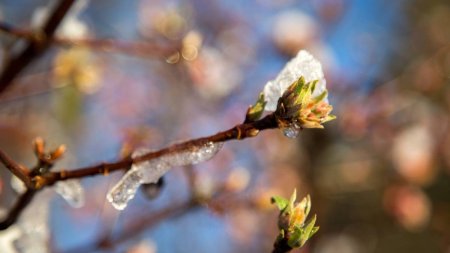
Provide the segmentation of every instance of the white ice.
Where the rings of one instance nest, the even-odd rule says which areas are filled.
[[[36,195],[31,203],[23,212],[18,220],[17,225],[20,230],[20,235],[18,239],[14,241],[14,246],[19,253],[46,253],[50,251],[48,246],[50,234],[49,231],[48,223],[49,205],[53,194],[50,190],[44,189]]]
[[[322,68],[321,63],[308,52],[304,50],[298,52],[297,56],[290,60],[283,68],[275,79],[268,82],[264,88],[264,94],[267,103],[265,107],[265,111],[275,111],[277,106],[278,99],[282,96],[285,90],[295,81],[302,76],[304,77],[306,82],[318,80],[313,96],[314,97],[319,95],[326,90],[326,82]]]
[[[108,201],[118,210],[122,210],[126,207],[128,202],[135,196],[137,190],[141,184],[148,183],[155,183],[169,170],[174,167],[195,164],[211,159],[221,148],[223,144],[219,143],[208,142],[198,146],[194,146],[169,154],[147,161],[133,164],[131,168],[113,188],[109,192],[107,196]],[[133,153],[132,157],[137,157],[149,152],[149,150],[143,149],[139,149]]]
[[[73,207],[78,208],[84,205],[85,200],[84,191],[84,190],[81,184],[78,180],[69,180],[65,181],[56,182],[54,190],[60,195]]]

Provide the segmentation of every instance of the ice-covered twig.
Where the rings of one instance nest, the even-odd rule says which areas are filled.
[[[185,150],[181,150],[177,152],[166,154],[152,160],[139,163],[133,164],[131,168],[113,188],[109,191],[107,198],[116,209],[123,210],[126,206],[129,200],[133,198],[138,188],[142,184],[155,183],[171,168],[179,166],[193,165],[210,159],[220,150],[223,144],[222,142],[215,143],[211,142],[207,142],[197,146],[187,146]],[[134,152],[132,158],[149,152],[148,150],[142,149]]]
[[[99,175],[107,175],[112,172],[120,170],[129,170],[133,164],[137,164],[163,157],[173,157],[171,156],[183,157],[186,151],[187,151],[208,145],[220,143],[232,140],[240,140],[251,137],[255,137],[261,130],[277,128],[277,122],[274,114],[270,114],[259,120],[253,122],[240,124],[225,131],[206,137],[190,140],[172,145],[162,149],[133,157],[127,157],[119,161],[110,163],[102,163],[97,165],[70,170],[51,171],[47,170],[41,171],[39,165],[31,171],[36,172],[31,174],[25,179],[32,183],[27,185],[28,191],[35,192],[61,181]],[[175,162],[172,160],[169,168],[182,165],[195,163],[195,161],[202,161],[201,157],[192,157],[189,163]],[[1,226],[0,229],[5,229],[13,223],[8,222]],[[18,212],[11,213],[16,219],[25,206]]]

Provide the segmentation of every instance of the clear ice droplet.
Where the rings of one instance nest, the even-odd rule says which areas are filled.
[[[78,208],[83,206],[85,202],[84,190],[81,184],[78,180],[67,180],[69,181],[64,181],[58,182],[55,186],[55,191],[66,200],[68,204],[69,204],[73,207]]]
[[[284,135],[289,138],[295,138],[297,137],[299,133],[299,129],[295,127],[286,127],[288,128],[284,128],[283,131]]]
[[[137,190],[141,184],[155,183],[169,170],[174,167],[195,164],[211,159],[219,151],[223,145],[223,143],[206,142],[206,143],[196,146],[189,146],[182,150],[178,150],[172,153],[167,154],[151,160],[133,164],[131,168],[113,188],[108,192],[107,199],[117,210],[123,210],[129,201],[134,198]],[[138,157],[150,152],[148,149],[140,149],[135,151],[132,155],[133,158]]]

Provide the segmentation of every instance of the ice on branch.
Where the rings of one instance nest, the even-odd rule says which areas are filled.
[[[14,175],[12,175],[10,183],[12,188],[15,192],[19,194],[23,194],[26,190],[27,189],[25,183],[20,179]]]
[[[141,162],[133,164],[131,168],[113,188],[109,192],[107,196],[108,201],[118,210],[123,210],[129,201],[134,198],[137,190],[141,184],[154,183],[169,170],[174,167],[195,164],[211,159],[222,147],[223,143],[206,142],[201,145],[188,147],[183,150],[177,150],[173,152],[148,161]],[[139,149],[134,152],[132,156],[134,158],[141,156],[149,152],[149,150],[143,149]]]
[[[73,207],[78,208],[83,206],[85,201],[84,192],[84,190],[81,184],[78,180],[69,180],[67,181],[63,181],[57,182],[54,189],[61,196]]]
[[[84,190],[79,180],[70,180],[66,181],[61,181],[56,183],[53,189],[62,197],[73,207],[78,208],[84,205],[85,198],[84,195]],[[16,193],[21,194],[26,191],[26,187],[24,183],[20,179],[15,176],[11,177],[11,186],[15,191]]]
[[[49,252],[49,248],[48,244],[50,237],[48,222],[49,206],[52,194],[51,191],[43,190],[43,192],[39,193],[21,215],[17,224],[20,231],[20,237],[14,242],[14,246],[19,253],[45,253]]]

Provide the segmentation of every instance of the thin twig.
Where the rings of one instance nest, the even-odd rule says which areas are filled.
[[[42,175],[37,179],[41,186],[51,185],[58,181],[68,180],[69,179],[82,178],[90,176],[103,175],[119,170],[127,170],[131,165],[131,164],[150,160],[169,154],[183,151],[190,147],[200,146],[210,142],[217,143],[236,139],[239,140],[250,137],[254,137],[261,130],[276,128],[277,124],[274,114],[271,114],[258,121],[238,125],[228,130],[206,137],[195,139],[180,143],[152,152],[134,158],[128,157],[119,161],[110,163],[102,163],[97,165],[71,170],[63,170],[55,172],[49,172]]]
[[[1,150],[0,151],[0,162],[4,164],[5,166],[11,173],[17,177],[28,186],[30,185],[29,175],[29,171],[25,168],[18,164],[5,153]]]
[[[22,38],[30,40],[34,40],[35,38],[34,32],[33,32],[29,30],[18,28],[4,22],[0,22],[0,31],[12,35],[16,37]]]
[[[168,41],[164,41],[164,43],[144,42],[129,42],[112,39],[106,39],[84,38],[78,39],[56,36],[45,38],[48,42],[57,45],[67,47],[67,46],[74,47],[80,47],[111,52],[122,53],[144,58],[153,57],[167,57],[180,49],[180,44]],[[18,28],[6,23],[0,22],[0,30],[13,36],[30,40],[36,40],[35,31]]]
[[[149,42],[131,42],[121,41],[110,39],[73,39],[60,37],[56,37],[51,41],[57,45],[66,46],[72,46],[85,47],[90,49],[94,49],[106,51],[113,52],[128,54],[138,57],[144,58],[153,57],[167,57],[175,52],[180,49],[180,45],[172,43],[161,44]]]
[[[61,0],[55,8],[44,25],[41,31],[42,33],[38,37],[41,39],[29,39],[26,46],[24,50],[15,57],[10,59],[6,64],[0,76],[0,93],[10,86],[15,77],[27,66],[37,57],[45,51],[49,47],[48,38],[52,37],[56,30],[56,29],[74,2],[74,0]],[[3,28],[6,29],[4,25]]]

